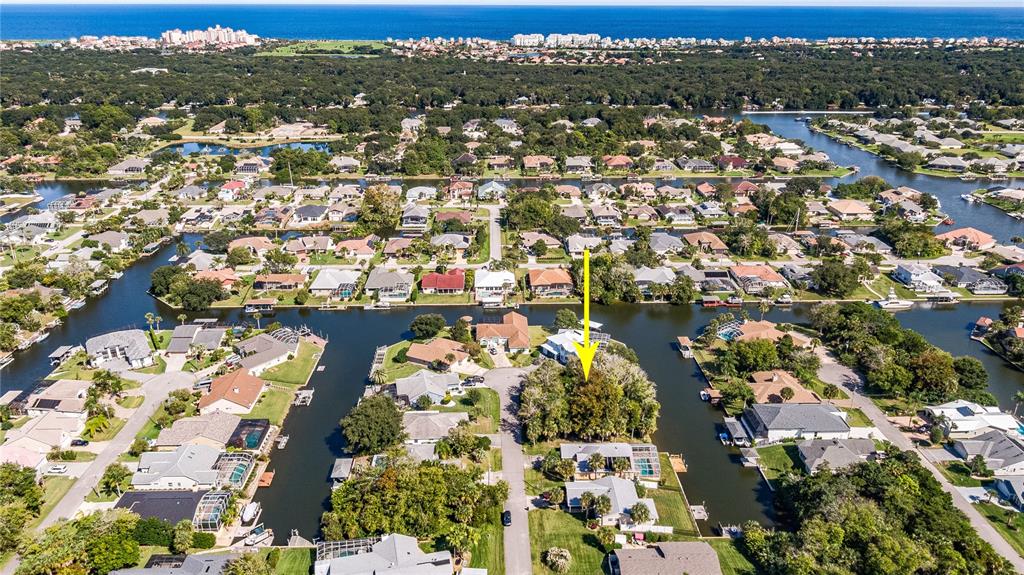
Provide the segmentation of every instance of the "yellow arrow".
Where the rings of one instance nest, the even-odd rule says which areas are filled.
[[[590,369],[598,346],[596,342],[592,343],[590,340],[590,257],[589,250],[585,250],[583,259],[584,265],[583,280],[584,284],[583,295],[584,315],[583,319],[584,333],[584,339],[583,343],[573,342],[575,348],[583,369],[585,380],[589,380]]]

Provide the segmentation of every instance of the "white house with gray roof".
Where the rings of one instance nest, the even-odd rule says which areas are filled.
[[[426,553],[421,549],[416,538],[399,534],[389,534],[381,538],[375,537],[343,542],[322,542],[317,544],[317,552],[313,575],[449,575],[453,572],[452,555],[448,550]],[[467,574],[467,568],[463,568],[462,572]]]
[[[218,471],[215,467],[220,455],[220,450],[204,445],[184,445],[172,451],[166,452],[160,451],[146,452],[141,455],[138,468],[132,478],[132,487],[136,489],[187,489],[191,490],[216,488],[218,479]]]
[[[969,462],[979,455],[984,459],[987,466],[996,476],[1019,475],[1024,474],[1024,441],[1018,433],[994,430],[969,438],[961,439],[954,442],[953,451],[960,457]]]
[[[134,329],[111,332],[90,338],[86,341],[86,351],[90,357],[90,363],[96,368],[118,360],[124,363],[128,368],[135,369],[147,367],[153,364],[152,352],[146,334],[141,330]]]
[[[847,439],[850,435],[850,427],[846,420],[846,413],[831,404],[784,404],[753,404],[744,411],[741,421],[751,437],[761,443],[773,443],[788,439]]]
[[[571,511],[579,511],[583,509],[582,500],[583,494],[588,492],[597,497],[607,495],[611,502],[611,511],[598,519],[602,525],[623,526],[628,526],[637,531],[644,531],[655,524],[659,517],[653,499],[638,497],[635,482],[617,476],[609,475],[593,481],[572,481],[565,484],[566,495],[565,500],[567,508]],[[630,516],[630,511],[633,506],[642,502],[647,506],[650,512],[650,520],[642,524],[635,524]]]

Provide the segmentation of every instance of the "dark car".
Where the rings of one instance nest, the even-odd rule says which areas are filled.
[[[89,441],[81,439],[75,439],[71,441],[70,445],[73,447],[82,447],[87,446],[89,445]]]
[[[502,525],[506,527],[511,526],[512,522],[512,517],[510,511],[507,510],[502,513],[501,517]]]

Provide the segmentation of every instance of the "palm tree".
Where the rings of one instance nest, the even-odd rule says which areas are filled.
[[[153,330],[153,326],[155,322],[155,315],[148,311],[145,315],[145,320],[147,324],[153,346],[157,348],[155,337]]]
[[[370,375],[370,379],[373,384],[377,385],[381,385],[386,384],[387,378],[383,371],[378,369],[373,371]]]
[[[177,316],[177,320],[179,321],[179,324],[184,324],[187,319],[187,315],[183,313]]]
[[[590,518],[590,513],[595,501],[595,497],[593,493],[589,491],[586,491],[579,496],[580,505],[586,513],[586,518]]]
[[[1013,397],[1014,405],[1015,403],[1014,410],[1014,416],[1016,416],[1019,407],[1021,403],[1024,403],[1024,391],[1017,391]]]
[[[160,324],[163,320],[162,316],[156,315],[158,316],[155,316],[154,320],[156,324],[156,329],[160,331]]]
[[[260,319],[262,318],[262,314],[258,312],[256,312],[253,316],[257,324],[257,329],[260,329]]]

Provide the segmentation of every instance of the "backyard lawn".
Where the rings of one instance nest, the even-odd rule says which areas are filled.
[[[260,376],[264,379],[272,382],[290,385],[302,386],[306,384],[318,361],[321,348],[306,341],[300,341],[297,354],[293,359],[267,370]]]
[[[593,532],[587,529],[581,516],[554,509],[530,510],[528,515],[529,519],[531,551],[533,571],[537,575],[554,573],[542,561],[543,552],[552,547],[566,548],[573,558],[567,574],[592,575],[602,573],[605,554]]]
[[[718,554],[722,569],[723,575],[756,575],[756,571],[754,567],[741,553],[737,547],[737,542],[729,538],[711,538],[705,539]]]
[[[943,474],[954,486],[963,487],[980,487],[987,483],[991,482],[991,480],[983,481],[972,476],[970,468],[964,463],[960,461],[952,461],[944,464],[938,464],[937,466]]]
[[[539,495],[551,489],[561,487],[564,483],[549,478],[541,471],[530,467],[525,470],[525,487],[527,495]]]
[[[503,528],[500,523],[500,518],[495,516],[493,520],[479,529],[480,539],[477,545],[470,550],[472,555],[470,561],[470,567],[486,568],[488,575],[501,575],[505,573]]]
[[[91,381],[93,375],[96,370],[89,368],[86,364],[88,357],[85,353],[80,353],[60,365],[51,373],[45,378],[48,380],[70,379]]]
[[[873,427],[873,424],[863,411],[858,408],[840,408],[847,413],[847,422],[852,427]]]
[[[767,478],[771,481],[778,479],[788,474],[793,473],[798,475],[803,473],[803,467],[795,444],[783,444],[781,445],[774,445],[758,449],[760,464]]]
[[[254,419],[268,419],[272,424],[280,426],[284,420],[288,409],[294,398],[294,391],[277,387],[270,387],[262,396],[255,407],[246,417]]]
[[[653,499],[659,516],[658,525],[672,525],[675,534],[696,536],[698,534],[696,526],[691,519],[689,511],[683,498],[681,492],[662,489],[648,489],[647,496]]]
[[[308,548],[285,548],[281,550],[273,575],[308,575],[313,562],[315,550]]]
[[[975,506],[980,513],[985,517],[1002,536],[1020,555],[1024,556],[1024,514],[1014,511],[1006,510],[994,504],[982,502]]]

